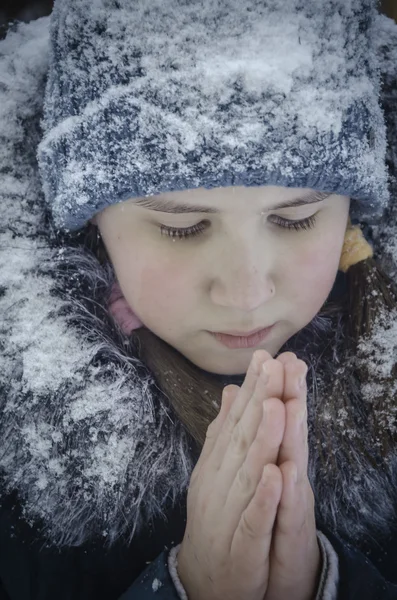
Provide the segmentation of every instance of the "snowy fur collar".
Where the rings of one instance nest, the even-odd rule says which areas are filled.
[[[41,132],[39,127],[47,67],[48,17],[20,27],[0,43],[0,136],[4,141],[0,147],[1,183],[0,268],[0,467],[2,494],[17,490],[22,501],[25,520],[44,523],[43,534],[55,545],[80,545],[94,536],[104,536],[104,542],[110,545],[123,534],[132,537],[150,518],[161,514],[168,499],[177,500],[187,489],[194,461],[190,440],[146,366],[131,353],[131,349],[112,327],[105,309],[105,298],[113,279],[112,269],[100,267],[94,258],[54,233],[38,179],[35,155]],[[384,468],[375,470],[364,461],[352,442],[355,470],[340,469],[337,481],[327,479],[327,469],[319,466],[311,431],[310,446],[311,454],[309,474],[315,491],[318,519],[350,540],[389,533],[395,516],[397,465],[394,455]],[[292,349],[310,365],[309,373],[315,383],[309,391],[309,421],[316,410],[324,421],[329,416],[321,396],[321,377],[335,373],[343,332],[340,323],[319,316],[282,351]],[[325,347],[334,339],[333,361],[318,362],[311,349]],[[335,430],[335,449],[339,447],[338,436],[345,435],[342,416],[335,407],[340,420]],[[390,334],[381,351],[397,354]],[[341,373],[353,390],[358,385],[342,368]],[[364,431],[360,431],[362,444],[371,445]],[[359,410],[358,400],[352,399],[352,410]],[[385,32],[391,21],[383,17]]]

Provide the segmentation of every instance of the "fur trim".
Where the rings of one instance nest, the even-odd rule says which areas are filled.
[[[315,600],[337,600],[338,596],[339,571],[338,556],[329,541],[323,533],[317,530],[317,536],[322,558],[323,567],[319,586]]]

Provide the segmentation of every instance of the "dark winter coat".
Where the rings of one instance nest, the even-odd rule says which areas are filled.
[[[113,600],[179,599],[170,550],[182,541],[186,520],[186,491],[199,451],[179,421],[148,368],[134,354],[134,349],[110,323],[104,300],[114,277],[110,269],[103,268],[72,239],[53,232],[38,177],[35,154],[40,135],[40,119],[47,67],[48,17],[21,26],[0,43],[0,208],[0,600]],[[360,600],[397,598],[397,460],[393,454],[388,465],[374,470],[357,452],[355,476],[342,468],[337,480],[327,480],[326,470],[321,472],[311,437],[309,474],[315,495],[317,524],[322,545],[323,571],[317,599]],[[390,233],[390,219],[382,229],[370,232],[391,274],[397,277],[392,244],[387,249],[381,232]],[[382,36],[396,43],[385,55],[385,71],[391,72],[392,57],[397,56],[397,26],[384,16],[379,25]],[[334,331],[334,323],[314,319],[305,332],[320,348]],[[322,405],[308,398],[308,417],[321,413]],[[340,273],[332,294],[344,294],[344,280]],[[313,357],[305,345],[299,354],[310,364]],[[330,367],[319,363],[312,366],[313,373]],[[363,444],[369,445],[365,432],[358,433]],[[340,430],[335,428],[335,447]]]

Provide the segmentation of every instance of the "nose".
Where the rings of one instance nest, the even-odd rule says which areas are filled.
[[[258,259],[257,252],[255,258],[252,252],[245,252],[237,257],[235,252],[225,260],[218,263],[219,269],[217,276],[213,280],[211,288],[211,299],[214,304],[227,308],[232,308],[240,310],[243,312],[252,312],[258,309],[262,305],[270,300],[275,295],[275,286],[270,275],[268,265],[266,259]]]

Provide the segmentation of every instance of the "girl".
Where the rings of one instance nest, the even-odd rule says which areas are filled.
[[[0,560],[1,597],[8,600],[154,598],[297,599],[397,598],[396,557],[395,367],[396,269],[393,256],[396,137],[396,83],[397,25],[379,13],[375,0],[292,3],[222,2],[58,0],[50,17],[12,27],[1,45],[2,209],[0,276],[1,345]]]

